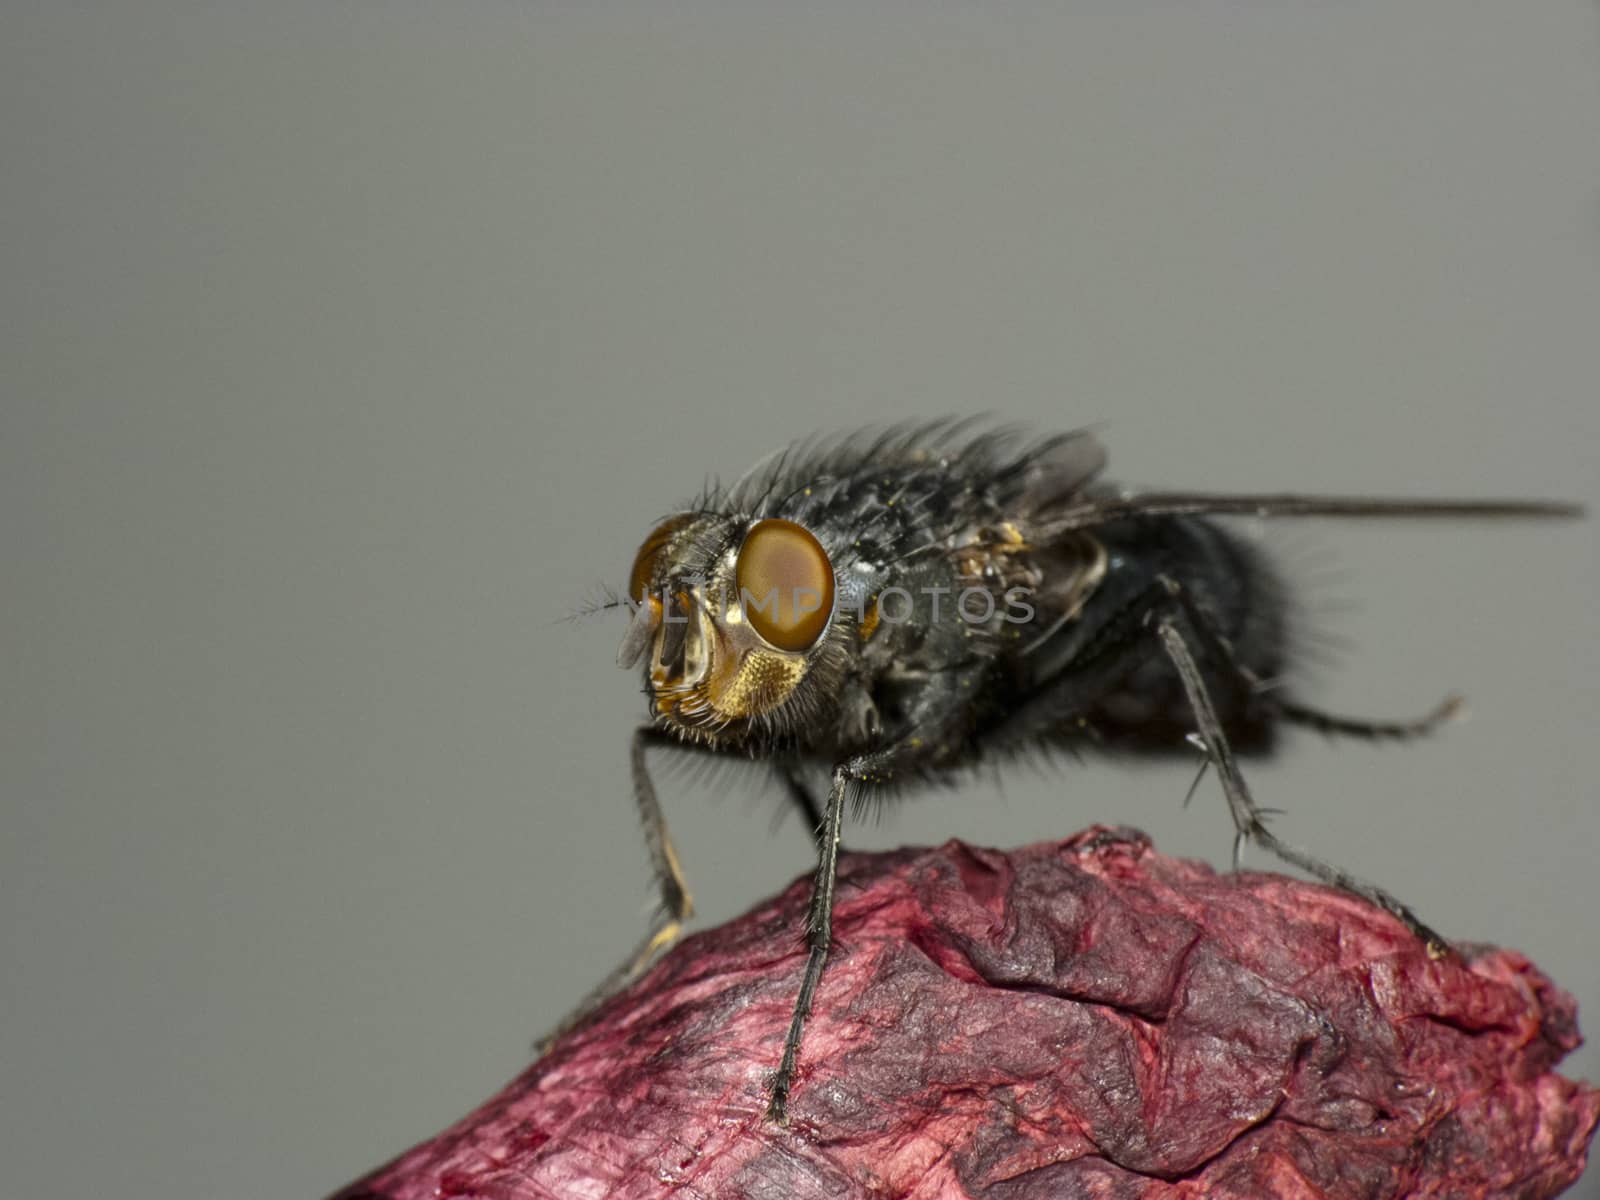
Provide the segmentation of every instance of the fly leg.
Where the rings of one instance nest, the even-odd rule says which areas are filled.
[[[659,954],[678,940],[684,922],[693,912],[692,901],[646,764],[646,751],[652,744],[683,749],[682,745],[650,726],[641,726],[633,734],[630,757],[633,792],[661,899],[648,931],[631,955],[585,995],[576,1008],[535,1044],[536,1051],[543,1054],[556,1039],[586,1019],[601,1004],[640,975]]]
[[[1347,736],[1373,740],[1410,740],[1427,735],[1460,715],[1466,705],[1462,697],[1452,694],[1428,714],[1413,720],[1389,721],[1344,717],[1275,697],[1268,698],[1272,708],[1287,721],[1332,736]]]
[[[780,1064],[770,1081],[766,1118],[781,1125],[787,1122],[787,1102],[794,1075],[805,1022],[811,1011],[814,995],[820,981],[832,941],[832,913],[839,842],[845,796],[854,777],[850,765],[840,765],[834,769],[819,841],[819,860],[806,924],[807,962],[785,1041]]]
[[[1176,670],[1199,729],[1209,762],[1218,770],[1236,829],[1235,865],[1244,841],[1252,841],[1324,882],[1361,897],[1390,912],[1426,942],[1432,955],[1442,954],[1447,943],[1393,895],[1280,840],[1268,828],[1241,775],[1193,646],[1201,647],[1213,675],[1260,694],[1260,680],[1238,662],[1229,643],[1176,580],[1163,576],[1099,632],[1093,641],[1061,662],[1054,684],[1017,710],[994,738],[995,745],[1018,744],[1070,723],[1158,650],[1163,652]],[[1455,706],[1448,705],[1428,718],[1391,729],[1381,723],[1350,721],[1296,708],[1288,720],[1323,718],[1339,725],[1338,731],[1369,736],[1416,736],[1450,715]],[[1281,712],[1284,702],[1261,696]]]
[[[1195,609],[1176,580],[1161,580],[1169,598],[1149,611],[1153,631],[1177,672],[1195,718],[1208,757],[1217,770],[1236,827],[1235,864],[1244,841],[1251,841],[1326,883],[1364,899],[1391,913],[1426,943],[1430,956],[1439,957],[1447,951],[1447,942],[1393,895],[1280,839],[1267,828],[1261,809],[1256,805],[1238,767],[1188,638],[1192,637],[1209,648],[1226,665],[1232,665],[1232,656],[1225,641],[1210,631],[1209,622]]]
[[[890,781],[905,767],[961,753],[954,732],[975,688],[981,681],[981,672],[954,670],[929,690],[910,718],[910,731],[881,749],[852,757],[834,767],[818,840],[818,862],[806,925],[807,960],[779,1065],[768,1081],[767,1119],[784,1125],[804,1028],[832,945],[832,919],[844,804],[848,795],[859,806],[866,790]]]
[[[822,843],[824,820],[823,813],[810,789],[794,764],[781,762],[775,769],[790,801],[800,812],[807,828],[820,847]]]
[[[654,876],[660,892],[660,905],[653,920],[651,930],[628,965],[627,978],[632,979],[660,951],[672,945],[680,935],[682,924],[693,912],[692,902],[646,762],[646,750],[651,744],[677,747],[679,743],[649,725],[636,730],[632,741],[630,760],[633,791]]]
[[[1226,639],[1208,628],[1201,628],[1210,648],[1217,650],[1231,673],[1279,716],[1289,723],[1312,729],[1329,736],[1347,736],[1373,741],[1387,740],[1406,741],[1429,735],[1461,714],[1465,707],[1464,698],[1456,694],[1449,695],[1431,711],[1421,717],[1408,720],[1383,720],[1342,716],[1299,703],[1273,691],[1257,674],[1237,662]],[[1185,606],[1192,620],[1201,626],[1208,624],[1196,613],[1192,604],[1185,599]]]

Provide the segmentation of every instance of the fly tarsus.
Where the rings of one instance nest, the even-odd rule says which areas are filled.
[[[682,932],[682,920],[673,918],[659,917],[652,924],[651,928],[629,957],[586,994],[580,1002],[557,1026],[535,1041],[534,1048],[536,1055],[545,1054],[557,1040],[583,1022],[603,1004],[635,979],[665,950],[677,941]]]

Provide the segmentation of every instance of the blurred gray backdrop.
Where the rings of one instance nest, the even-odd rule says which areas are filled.
[[[316,1197],[460,1115],[524,1065],[529,1044],[634,941],[651,895],[626,781],[624,738],[643,710],[635,679],[612,666],[618,622],[561,623],[597,582],[619,582],[643,533],[675,502],[793,436],[879,419],[985,410],[1052,430],[1103,421],[1118,478],[1158,486],[1600,497],[1600,18],[1590,3],[736,4],[13,1],[0,18],[0,552],[0,1157],[11,1196]],[[1303,736],[1251,778],[1292,838],[1400,892],[1450,935],[1520,946],[1574,993],[1600,1028],[1595,523],[1549,527],[1279,525],[1265,534],[1306,577],[1313,619],[1349,649],[1306,681],[1307,696],[1336,710],[1407,716],[1464,690],[1473,719],[1416,748],[1372,748]],[[858,848],[965,838],[1008,846],[1111,820],[1145,826],[1164,849],[1226,863],[1231,831],[1213,780],[1182,810],[1191,767],[1091,763],[913,802],[847,837]],[[664,795],[706,928],[809,868],[808,842],[754,777],[672,778]],[[1586,1047],[1568,1069],[1600,1077],[1600,1055]]]

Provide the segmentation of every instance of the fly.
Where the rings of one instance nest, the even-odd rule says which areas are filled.
[[[768,458],[728,489],[714,488],[656,525],[637,551],[623,604],[632,612],[617,661],[642,671],[651,717],[631,738],[632,783],[660,896],[661,910],[634,954],[593,991],[563,1029],[636,976],[679,936],[692,902],[646,765],[653,749],[763,759],[817,833],[818,861],[806,935],[808,956],[781,1058],[769,1082],[768,1118],[784,1122],[805,1025],[830,949],[835,870],[845,809],[983,762],[1052,747],[1100,746],[1143,755],[1198,745],[1219,777],[1235,829],[1234,859],[1246,841],[1393,914],[1440,956],[1447,944],[1397,897],[1277,838],[1239,771],[1235,752],[1269,749],[1275,729],[1287,723],[1367,739],[1410,739],[1429,732],[1456,711],[1454,699],[1415,721],[1383,721],[1335,715],[1305,704],[1280,686],[1292,654],[1286,584],[1257,547],[1211,518],[1219,516],[1539,518],[1580,516],[1578,506],[1554,502],[1127,491],[1100,481],[1106,455],[1083,430],[1035,440],[948,420],[796,445]],[[830,781],[820,805],[805,780],[820,764]]]

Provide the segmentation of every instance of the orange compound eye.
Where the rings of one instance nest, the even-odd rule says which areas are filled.
[[[831,562],[818,540],[806,528],[787,520],[769,519],[756,523],[747,534],[737,560],[736,581],[747,620],[763,639],[778,649],[792,652],[806,650],[818,640],[830,620],[834,598],[834,580]]]
[[[650,589],[657,560],[673,535],[692,519],[691,514],[680,514],[664,521],[651,532],[638,550],[631,569],[628,590],[629,596],[636,602],[642,602]]]

